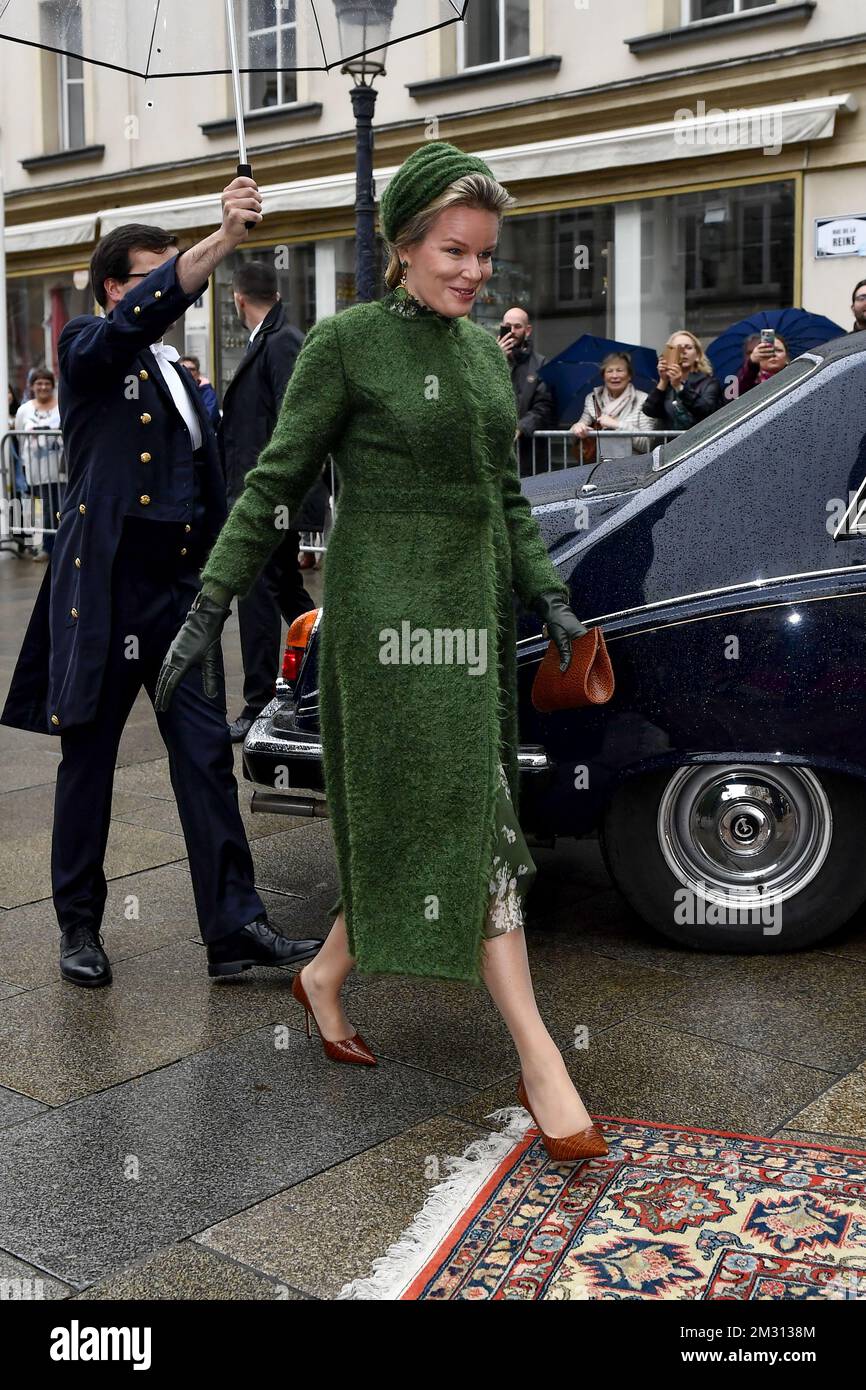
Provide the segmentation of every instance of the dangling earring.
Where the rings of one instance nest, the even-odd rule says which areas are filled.
[[[404,261],[401,261],[402,274],[400,283],[405,289],[407,277],[408,262]]]

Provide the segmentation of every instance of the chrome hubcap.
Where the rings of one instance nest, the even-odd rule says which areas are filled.
[[[823,866],[832,840],[832,815],[826,792],[809,769],[784,766],[729,766],[704,764],[680,769],[670,780],[659,806],[658,825],[659,842],[667,864],[681,883],[706,900],[746,910],[785,900],[802,891]]]

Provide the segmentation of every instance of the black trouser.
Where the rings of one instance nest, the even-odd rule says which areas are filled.
[[[62,760],[57,773],[51,867],[54,904],[61,930],[81,924],[100,929],[107,893],[103,864],[110,821],[114,773],[119,739],[142,685],[152,700],[160,665],[198,590],[201,555],[178,556],[182,539],[170,524],[127,520],[112,571],[110,639],[96,716],[91,723],[72,727],[61,735]],[[227,726],[223,670],[218,701],[203,694],[200,668],[193,668],[178,685],[168,710],[155,716],[168,751],[170,775],[185,839],[200,931],[204,941],[216,941],[266,912],[253,882],[253,863],[238,806],[232,747]]]
[[[246,597],[239,599],[237,604],[244,675],[244,707],[242,717],[253,718],[270,702],[275,692],[275,681],[281,665],[281,619],[289,624],[300,615],[316,606],[305,588],[298,562],[300,540],[299,531],[290,530],[267,562]]]

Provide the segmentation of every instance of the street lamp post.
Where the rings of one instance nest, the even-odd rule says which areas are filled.
[[[377,290],[375,224],[375,197],[373,175],[373,152],[374,148],[373,117],[378,93],[372,85],[372,79],[385,74],[384,51],[389,39],[396,0],[334,0],[339,28],[342,51],[363,55],[348,60],[340,71],[353,76],[354,84],[351,95],[356,127],[356,301],[369,302],[375,298]],[[369,49],[374,50],[382,56],[367,53]]]

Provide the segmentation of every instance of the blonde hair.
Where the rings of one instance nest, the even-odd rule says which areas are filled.
[[[451,184],[429,204],[408,220],[398,231],[393,241],[384,240],[390,257],[385,275],[387,287],[392,290],[400,283],[402,276],[401,258],[396,247],[416,244],[424,240],[440,213],[450,207],[465,206],[495,213],[501,222],[506,208],[516,205],[516,201],[500,183],[484,174],[471,173],[462,176]]]
[[[687,329],[677,331],[671,335],[665,347],[670,349],[673,345],[673,339],[679,336],[685,336],[689,338],[695,347],[698,357],[696,370],[709,376],[713,376],[713,367],[707,355],[701,340]]]

